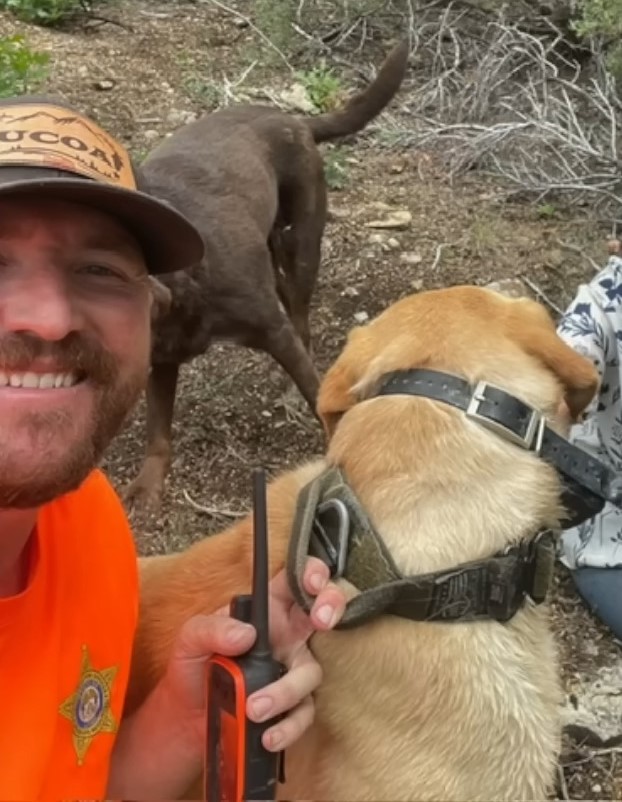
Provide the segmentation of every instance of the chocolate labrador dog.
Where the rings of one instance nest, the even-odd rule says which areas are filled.
[[[327,193],[322,159],[316,144],[357,132],[382,111],[399,89],[407,68],[410,47],[405,40],[391,50],[374,81],[338,110],[313,117],[297,117],[269,107],[245,104],[219,110],[179,129],[157,146],[137,170],[140,188],[163,199],[184,213],[201,231],[207,251],[204,260],[189,271],[161,276],[164,310],[153,327],[152,367],[147,390],[147,451],[140,473],[125,491],[126,502],[136,507],[158,507],[171,460],[174,405],[180,365],[206,352],[212,340],[223,339],[270,354],[290,376],[314,414],[319,378],[310,354],[309,307],[319,267],[321,242],[326,219]]]

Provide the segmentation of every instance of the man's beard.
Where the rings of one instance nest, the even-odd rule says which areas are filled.
[[[128,380],[120,381],[117,361],[96,342],[83,335],[73,334],[54,344],[25,334],[4,337],[0,342],[0,370],[7,372],[26,372],[33,361],[44,356],[55,360],[55,372],[76,374],[86,379],[91,384],[95,398],[90,425],[82,442],[68,444],[68,450],[61,461],[57,457],[54,462],[47,458],[46,439],[52,443],[71,423],[69,411],[32,414],[27,422],[41,456],[40,465],[26,478],[17,476],[9,463],[3,468],[1,454],[3,447],[0,442],[0,508],[27,509],[35,508],[77,488],[100,460],[106,448],[120,430],[127,416],[134,406],[146,382],[146,372],[138,372]],[[51,389],[40,392],[55,392]],[[54,453],[59,450],[56,443]]]

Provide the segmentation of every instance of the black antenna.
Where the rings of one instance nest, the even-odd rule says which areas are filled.
[[[271,656],[271,648],[269,636],[269,626],[268,593],[269,575],[267,519],[266,481],[264,469],[258,468],[253,471],[253,484],[254,500],[253,511],[254,515],[253,538],[253,581],[251,615],[251,622],[256,629],[257,635],[252,654],[256,656]]]

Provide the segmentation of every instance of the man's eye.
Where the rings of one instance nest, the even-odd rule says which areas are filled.
[[[79,272],[95,276],[107,278],[123,278],[119,270],[100,264],[88,264],[79,268]]]

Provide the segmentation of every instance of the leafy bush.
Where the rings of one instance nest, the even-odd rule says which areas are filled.
[[[88,7],[88,3],[82,3],[78,0],[0,0],[0,7],[9,10],[20,20],[48,27],[54,27],[66,21],[82,10]]]
[[[17,34],[12,36],[0,38],[0,96],[4,97],[25,94],[31,91],[39,85],[47,75],[47,69],[49,61],[49,54],[32,50],[27,44],[23,35]]]
[[[617,84],[622,86],[622,26],[622,0],[578,0],[578,16],[573,25],[577,34],[583,38],[597,41],[605,50],[607,55],[607,65]]]
[[[342,90],[342,86],[338,77],[334,75],[333,71],[323,65],[308,71],[300,72],[296,75],[305,88],[311,100],[317,109],[322,112],[326,112],[335,107],[338,103],[339,96]]]

